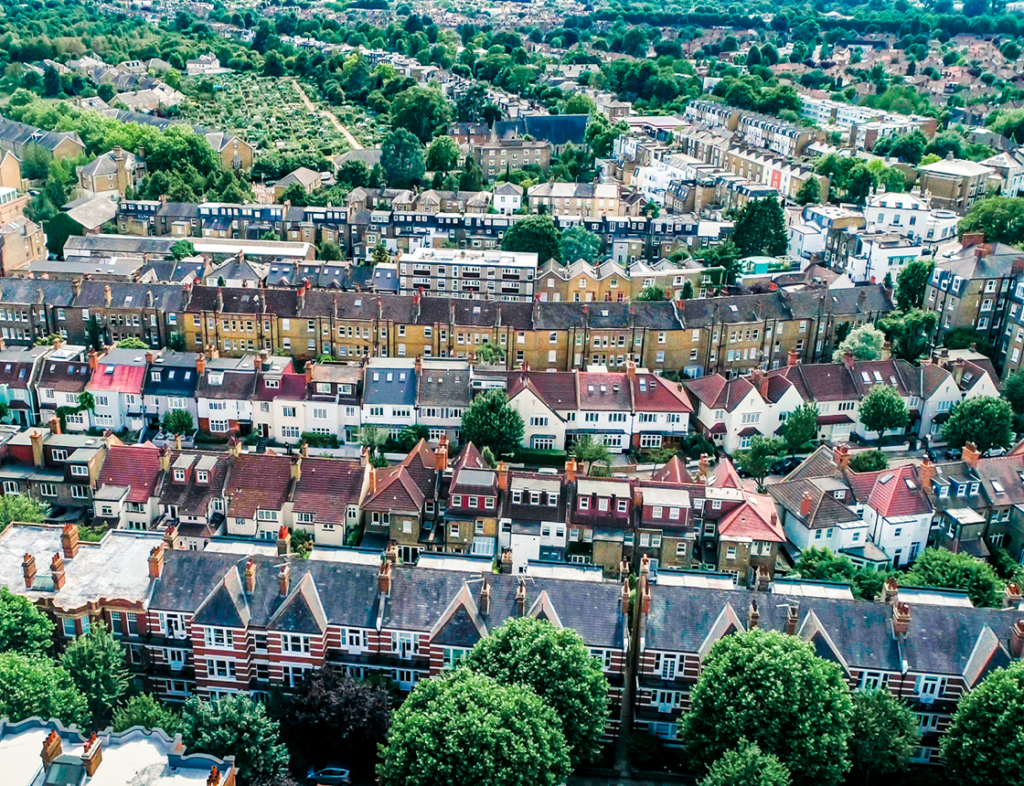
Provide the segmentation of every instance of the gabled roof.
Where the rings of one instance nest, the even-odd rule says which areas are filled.
[[[467,584],[464,584],[430,630],[430,639],[433,644],[469,647],[488,635],[487,627],[480,614],[479,608]]]
[[[684,412],[691,413],[693,409],[684,391],[681,383],[672,383],[654,374],[638,373],[628,378],[632,390],[633,410],[639,412]]]
[[[874,476],[874,485],[866,503],[884,517],[891,517],[929,514],[934,510],[919,482],[916,466],[906,465],[876,473],[848,473],[853,476],[861,474]]]
[[[193,615],[193,622],[200,625],[216,627],[245,628],[249,623],[251,616],[237,565],[232,567],[225,573],[221,582],[202,603]]]
[[[651,479],[653,481],[672,483],[692,483],[693,479],[686,468],[678,452],[664,466],[654,472]]]
[[[231,496],[227,515],[238,518],[256,518],[256,511],[260,509],[280,511],[288,498],[291,484],[291,457],[266,453],[262,454],[253,453],[239,455],[235,460],[226,483],[225,494]]]
[[[578,404],[576,378],[572,372],[556,372],[544,373],[523,371],[508,378],[508,396],[510,400],[525,390],[529,390],[553,412],[560,410],[578,410]]]
[[[319,592],[310,573],[306,573],[295,581],[290,593],[268,622],[268,629],[318,635],[323,634],[327,627],[328,621]]]
[[[745,497],[745,502],[720,520],[718,524],[718,531],[721,539],[731,541],[762,541],[783,543],[786,539],[777,517],[771,497],[764,495],[747,493]]]
[[[98,479],[98,484],[120,487],[129,487],[130,491],[126,501],[137,503],[146,503],[152,497],[157,495],[160,476],[160,449],[148,442],[143,444],[133,445],[113,445],[108,448]]]
[[[358,503],[365,472],[359,461],[336,459],[303,458],[300,468],[300,478],[294,489],[292,510],[296,513],[313,513],[315,522],[344,523],[348,505]]]

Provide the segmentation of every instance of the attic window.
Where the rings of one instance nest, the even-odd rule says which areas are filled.
[[[217,373],[211,372],[209,375],[209,384],[213,386],[220,386],[223,382],[223,373]]]
[[[191,376],[191,371],[186,371],[185,374],[185,378],[186,380],[190,380]]]
[[[734,313],[738,313],[738,307],[735,305],[730,305],[730,311]]]
[[[388,382],[392,382],[393,380],[393,374],[391,373],[387,373],[386,377],[386,381]]]
[[[917,488],[916,484],[913,480],[909,478],[904,478],[905,482],[908,489],[913,490]]]
[[[871,383],[871,379],[869,375],[866,371],[861,371],[862,380],[865,384],[869,384]]]
[[[362,300],[361,298],[354,300],[354,306],[359,307],[362,305]]]
[[[888,473],[879,478],[879,483],[883,485],[890,481],[894,477],[893,473]]]
[[[642,379],[639,382],[639,388],[641,392],[646,392],[646,381]]]
[[[114,368],[112,365],[109,365],[105,366],[105,372],[104,370],[105,375],[111,375],[111,377],[114,373]],[[159,382],[159,379],[155,380]]]
[[[278,389],[280,385],[280,381],[277,379],[265,379],[265,387],[268,389]]]
[[[401,382],[405,382],[406,380],[406,374],[402,371],[399,375],[399,381]]]
[[[883,382],[883,379],[879,371],[875,370],[873,373],[874,378],[875,382],[879,383]]]
[[[473,313],[476,314],[480,314],[482,309],[478,306],[474,306],[473,309]]]
[[[6,365],[5,363],[5,372],[10,372],[12,369],[12,365],[11,363],[7,363]]]
[[[1006,494],[1005,489],[1000,482],[996,481],[992,481],[991,485],[996,494]]]
[[[609,316],[609,310],[605,309],[604,309],[602,310],[601,311],[601,317],[605,317]]]
[[[374,372],[373,376],[373,380],[374,382],[378,382],[380,377],[379,372]]]
[[[175,376],[175,371],[173,370],[169,370],[168,374],[168,378],[169,380],[173,380]]]

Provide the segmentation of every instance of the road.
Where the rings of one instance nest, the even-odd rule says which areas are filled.
[[[297,92],[302,102],[310,112],[321,115],[329,120],[336,129],[346,138],[352,149],[359,150],[363,149],[363,147],[333,113],[327,110],[318,110],[295,78],[288,78]]]

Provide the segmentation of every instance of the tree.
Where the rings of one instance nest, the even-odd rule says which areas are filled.
[[[63,257],[63,250],[69,237],[83,235],[83,227],[65,212],[59,212],[50,219],[43,222],[43,227],[46,234],[46,245],[48,251],[58,257]]]
[[[374,425],[368,425],[361,428],[359,432],[359,441],[361,446],[367,448],[371,456],[378,452],[381,447],[387,442],[389,432]]]
[[[46,658],[13,652],[0,653],[0,717],[5,717],[14,722],[34,716],[48,719],[56,718],[67,724],[75,723],[85,727],[89,721],[88,701],[65,670]]]
[[[499,457],[513,452],[520,446],[524,432],[524,423],[519,413],[509,405],[506,394],[499,390],[490,390],[475,397],[463,414],[461,424],[461,437],[464,442],[472,442],[479,448],[490,447],[494,454]]]
[[[864,203],[877,186],[878,180],[876,174],[863,163],[859,163],[850,170],[846,186],[846,199],[859,205]]]
[[[310,670],[286,703],[280,718],[285,736],[295,746],[305,751],[311,759],[338,758],[355,762],[366,759],[365,752],[376,751],[378,745],[385,742],[390,724],[391,712],[388,692],[383,685],[357,680],[333,668]]]
[[[741,739],[737,748],[728,751],[710,766],[707,776],[700,782],[700,786],[790,786],[792,779],[788,769],[776,756],[763,754],[757,745],[748,743],[746,739]]]
[[[1019,144],[1024,144],[1024,109],[1013,109],[1009,110],[1001,109],[991,114],[988,124],[990,130],[1008,138]]]
[[[427,144],[436,136],[445,132],[451,117],[451,111],[448,103],[439,90],[422,87],[411,87],[397,94],[392,102],[391,111],[393,126],[397,129],[404,129],[414,134],[423,145]]]
[[[382,240],[372,249],[371,260],[371,264],[374,266],[391,262],[391,256]]]
[[[801,185],[796,194],[795,199],[799,205],[818,204],[821,200],[820,183],[817,177],[810,176]]]
[[[607,445],[601,441],[595,441],[591,435],[585,433],[577,439],[572,448],[572,454],[576,460],[583,463],[586,467],[585,474],[589,475],[595,464],[602,464],[607,467],[610,463],[611,456]]]
[[[849,750],[854,772],[863,776],[865,784],[872,775],[891,775],[905,770],[919,738],[917,718],[904,702],[896,697],[887,688],[853,692],[852,698],[852,736]]]
[[[148,730],[155,729],[162,729],[171,737],[177,732],[179,725],[179,717],[177,713],[166,708],[149,694],[139,694],[129,698],[126,702],[115,710],[113,714],[113,727],[116,732],[121,732],[136,726],[140,726]]]
[[[859,414],[861,422],[867,431],[879,433],[880,437],[884,437],[885,431],[896,431],[905,428],[909,420],[909,412],[906,404],[895,387],[884,384],[874,384],[861,401]]]
[[[885,453],[879,450],[866,450],[854,454],[850,457],[849,464],[849,468],[855,472],[871,472],[883,470],[888,467],[888,459]]]
[[[1020,732],[1020,720],[1024,711],[1024,662],[1015,662],[1007,668],[994,670],[973,690],[961,697],[949,728],[940,743],[943,762],[953,783],[963,786],[987,786],[998,783],[1020,783],[1020,774],[1024,765],[1024,747],[1016,743]]]
[[[693,298],[693,283],[688,279],[684,281],[684,283],[680,295],[680,300],[687,300]]]
[[[574,226],[562,231],[560,242],[560,259],[569,264],[581,259],[589,263],[597,261],[601,257],[602,243],[600,237],[581,226]]]
[[[477,643],[460,666],[492,678],[506,686],[525,685],[532,689],[553,708],[561,720],[565,740],[573,766],[595,760],[600,750],[600,740],[606,726],[608,683],[601,666],[590,654],[582,638],[575,630],[555,627],[549,621],[532,618],[519,618],[506,621]]]
[[[502,250],[516,252],[531,252],[538,254],[538,263],[542,264],[550,259],[562,262],[559,232],[550,215],[532,215],[513,224],[505,233],[502,239]]]
[[[959,401],[952,409],[948,420],[942,424],[942,436],[952,447],[960,448],[969,442],[974,443],[977,449],[983,453],[992,448],[1008,448],[1012,442],[1014,418],[1013,409],[1008,399],[985,396],[979,396]]]
[[[906,312],[893,312],[876,323],[890,342],[893,356],[915,364],[927,350],[930,338],[938,324],[938,312],[916,308]]]
[[[453,138],[449,136],[439,136],[432,141],[427,150],[425,166],[427,170],[446,173],[456,168],[460,159],[460,152],[458,146]]]
[[[896,305],[900,310],[907,311],[920,308],[923,306],[926,287],[934,268],[934,260],[919,259],[909,263],[899,272],[897,279],[897,287],[895,295]]]
[[[11,522],[37,523],[44,521],[50,507],[32,497],[20,495],[5,495],[0,498],[0,533],[6,530]]]
[[[505,352],[501,347],[489,343],[485,343],[475,350],[476,359],[479,364],[488,365],[501,364],[505,359]]]
[[[752,437],[749,449],[735,451],[734,457],[740,468],[756,481],[760,492],[764,493],[764,478],[770,473],[771,468],[784,453],[786,449],[786,444],[783,440],[776,438],[767,438],[757,434]]]
[[[177,435],[184,435],[192,433],[194,429],[194,423],[192,415],[188,410],[178,409],[170,410],[163,416],[162,427],[165,433]]]
[[[268,716],[264,707],[244,694],[234,694],[209,703],[194,697],[187,700],[182,710],[180,730],[184,742],[189,752],[209,753],[219,757],[234,755],[239,778],[243,786],[258,780],[276,777],[288,765],[289,755],[286,746],[279,741],[279,723]]]
[[[419,425],[408,426],[402,430],[396,440],[399,449],[407,453],[413,450],[420,441],[430,439],[429,431],[425,426]]]
[[[14,594],[5,586],[0,588],[0,652],[13,652],[29,655],[42,655],[52,648],[53,622],[25,597]]]
[[[660,302],[666,300],[666,293],[663,288],[655,285],[652,285],[644,288],[636,298],[637,301],[648,302]]]
[[[92,625],[88,633],[75,639],[65,650],[61,658],[61,665],[87,700],[90,713],[95,724],[104,725],[110,720],[112,710],[126,693],[130,684],[130,678],[125,663],[125,650],[101,621]]]
[[[338,168],[336,179],[340,183],[348,184],[353,187],[365,187],[369,184],[370,172],[365,162],[358,160],[352,160],[342,163]]]
[[[383,143],[381,163],[388,185],[393,188],[411,188],[421,181],[425,172],[423,146],[415,136],[404,128],[396,128]]]
[[[749,201],[740,212],[736,220],[731,238],[739,250],[741,257],[756,256],[771,256],[776,257],[784,255],[788,248],[788,236],[786,230],[784,213],[775,195],[771,193],[768,197]]]
[[[891,575],[888,571],[869,568],[858,568],[845,555],[837,555],[827,548],[810,547],[803,550],[794,568],[794,573],[802,577],[814,580],[840,582],[850,584],[854,596],[863,600],[873,600],[877,599],[887,578]]]
[[[795,786],[838,786],[849,767],[847,748],[850,735],[851,700],[839,665],[816,657],[812,645],[796,637],[757,628],[721,638],[712,646],[700,677],[691,694],[691,710],[685,717],[683,741],[698,761],[712,762],[736,746],[745,737],[767,754],[776,756],[791,770]]]
[[[506,685],[461,667],[452,674],[420,682],[394,715],[388,741],[382,749],[383,760],[377,770],[380,786],[477,786],[484,783],[496,786],[554,786],[563,782],[571,770],[568,750],[557,713],[531,689],[522,685]]]
[[[959,231],[962,235],[968,233],[982,233],[986,242],[993,243],[1019,244],[1024,236],[1024,200],[1016,197],[991,196],[976,203],[959,223]]]
[[[186,344],[184,336],[180,331],[174,331],[168,336],[167,348],[172,351],[179,352],[184,352],[186,348]]]
[[[481,166],[473,155],[468,155],[466,158],[463,171],[459,177],[459,189],[463,191],[468,191],[477,192],[483,190],[484,184],[484,174]]]
[[[1010,404],[1015,414],[1019,415],[1024,414],[1024,371],[1018,371],[1010,376],[1003,382],[1002,389],[1002,395]]]
[[[135,337],[129,337],[116,342],[117,348],[132,349],[149,349],[149,345]]]
[[[911,586],[942,587],[966,590],[971,601],[975,606],[1000,607],[1002,600],[1003,584],[990,564],[982,561],[965,552],[955,553],[939,548],[926,548],[918,557],[908,572],[902,576],[899,583]]]
[[[786,420],[783,438],[786,447],[792,456],[809,448],[817,436],[817,419],[820,413],[816,404],[812,402],[807,402],[790,413]]]
[[[173,243],[170,248],[170,252],[175,261],[179,261],[187,257],[195,256],[196,253],[195,248],[191,241],[185,240],[178,240]]]

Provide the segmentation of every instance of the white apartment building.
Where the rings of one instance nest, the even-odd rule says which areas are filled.
[[[899,234],[914,241],[932,245],[942,243],[956,237],[959,218],[954,211],[931,209],[927,201],[915,195],[904,193],[881,193],[872,196],[866,202],[864,213],[866,223],[865,228],[868,232],[882,232]]]
[[[399,262],[399,294],[414,295],[422,289],[424,294],[446,297],[528,302],[533,300],[538,262],[537,254],[530,252],[507,252],[496,249],[482,250],[421,247],[401,255]]]

